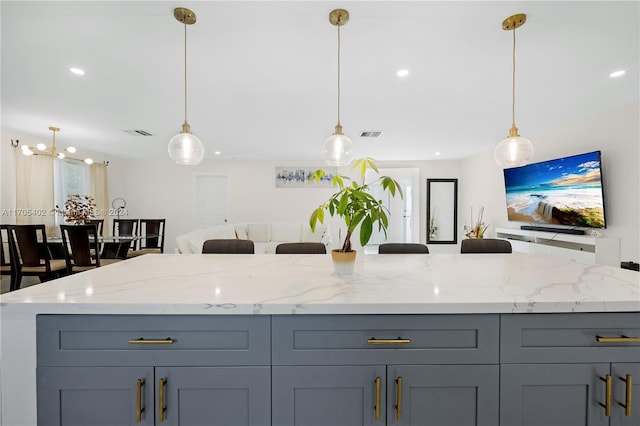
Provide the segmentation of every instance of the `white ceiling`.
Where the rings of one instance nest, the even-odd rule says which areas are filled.
[[[511,33],[501,30],[501,20],[515,13],[526,13],[528,22],[517,31],[516,123],[524,137],[639,101],[640,10],[638,1],[407,1],[257,1],[107,1],[1,1],[1,128],[42,139],[51,139],[50,125],[59,126],[58,145],[72,145],[113,158],[167,158],[167,141],[179,131],[184,117],[183,92],[184,27],[173,18],[174,7],[190,7],[197,15],[197,24],[188,27],[188,122],[205,144],[206,158],[319,160],[322,143],[336,125],[337,29],[327,21],[330,10],[340,7],[349,10],[352,20],[342,29],[342,122],[345,133],[354,140],[357,156],[370,156],[380,160],[419,160],[460,158],[492,148],[506,135],[511,124]],[[378,140],[358,137],[363,130],[383,130]],[[627,69],[627,75],[614,80],[607,75],[617,69]],[[146,130],[154,136],[131,136],[123,130]],[[86,70],[81,78],[68,71],[73,66]],[[397,69],[410,69],[409,77],[396,77]]]

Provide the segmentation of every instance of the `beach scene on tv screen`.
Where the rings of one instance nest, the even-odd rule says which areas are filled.
[[[509,221],[541,223],[598,228],[605,227],[603,192],[599,152],[592,152],[528,165],[504,170],[508,216]]]

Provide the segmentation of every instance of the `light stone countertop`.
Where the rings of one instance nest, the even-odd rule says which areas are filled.
[[[640,273],[601,265],[588,265],[564,258],[530,254],[457,254],[365,255],[359,252],[354,274],[347,276],[334,275],[330,255],[146,255],[95,270],[36,285],[0,296],[0,307],[4,313],[163,314],[364,314],[484,313],[603,312],[640,311]]]
[[[359,252],[354,274],[346,277],[333,274],[330,255],[147,255],[72,276],[32,286],[0,296],[0,354],[2,426],[33,426],[36,422],[36,369],[37,363],[36,314],[266,314],[428,314],[574,312],[640,312],[640,273],[606,266],[584,264],[563,258],[529,254],[461,254],[364,255]]]

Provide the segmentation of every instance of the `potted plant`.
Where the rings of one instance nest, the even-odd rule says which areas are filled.
[[[464,225],[465,237],[468,239],[482,239],[486,230],[487,230],[490,225],[484,223],[483,218],[484,207],[480,208],[477,220],[473,223],[473,207],[471,207],[471,214],[470,216],[472,224],[471,226]]]
[[[388,209],[383,205],[382,200],[378,200],[370,194],[369,189],[373,183],[380,182],[383,189],[395,197],[396,193],[402,198],[402,189],[397,181],[387,176],[381,176],[373,182],[365,183],[365,177],[367,168],[379,173],[374,160],[370,158],[362,158],[354,162],[351,169],[358,169],[360,178],[358,181],[344,175],[336,175],[332,181],[332,185],[340,190],[332,195],[328,200],[313,211],[310,217],[309,223],[313,232],[318,222],[323,223],[326,210],[332,216],[339,216],[343,219],[346,229],[346,234],[340,248],[332,250],[332,256],[336,273],[341,274],[348,274],[352,272],[356,254],[351,245],[351,238],[358,225],[360,226],[359,237],[360,244],[364,246],[369,242],[375,226],[386,235],[388,224]],[[318,169],[310,175],[309,180],[320,181],[325,175],[324,170]]]
[[[64,215],[65,222],[76,224],[83,224],[88,223],[93,219],[94,219],[96,204],[93,196],[89,195],[72,194],[67,197],[69,198],[65,201],[64,208],[60,208],[59,205],[55,205],[54,212]]]

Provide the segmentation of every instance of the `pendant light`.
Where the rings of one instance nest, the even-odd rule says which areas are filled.
[[[502,24],[503,31],[513,31],[512,66],[512,126],[509,131],[509,136],[500,142],[495,149],[494,154],[495,161],[504,168],[517,167],[525,164],[529,162],[533,155],[533,147],[531,141],[518,135],[518,130],[515,124],[515,30],[521,26],[526,22],[526,14],[516,14],[504,20]]]
[[[340,27],[346,24],[349,19],[349,12],[343,9],[335,9],[329,13],[329,20],[331,24],[337,27],[338,41],[337,70],[337,125],[336,123],[334,134],[325,140],[322,153],[324,161],[331,166],[340,166],[347,165],[353,160],[353,144],[351,140],[343,134],[342,127],[340,120],[340,31]]]
[[[180,7],[173,10],[175,19],[184,24],[184,108],[185,116],[182,131],[174,136],[170,141],[168,147],[169,156],[178,164],[185,165],[196,165],[202,161],[204,154],[204,148],[202,143],[199,138],[191,133],[189,125],[187,121],[187,25],[193,25],[196,21],[196,14],[189,9]]]

